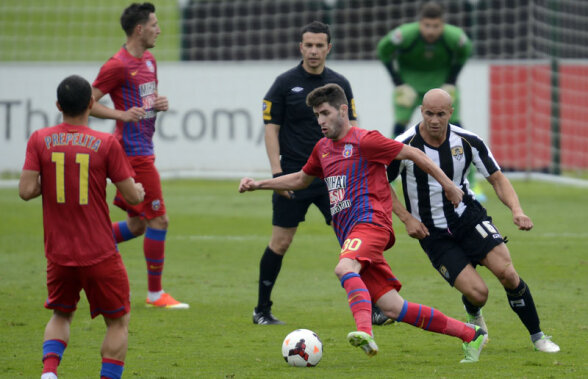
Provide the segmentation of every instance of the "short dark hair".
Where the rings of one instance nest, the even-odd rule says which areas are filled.
[[[331,39],[330,29],[328,25],[318,21],[314,21],[309,24],[305,25],[301,30],[300,37],[301,42],[304,34],[308,32],[313,33],[323,33],[327,35],[327,42],[330,43]]]
[[[151,13],[155,13],[155,6],[151,3],[145,2],[141,4],[134,3],[127,7],[123,12],[120,18],[121,25],[127,36],[132,35],[133,31],[138,24],[143,24],[147,22]]]
[[[90,83],[85,79],[77,75],[72,75],[65,78],[59,85],[57,89],[57,99],[62,111],[65,115],[76,117],[84,113],[88,108],[92,94],[92,89]]]
[[[330,83],[320,87],[316,88],[307,95],[306,102],[307,106],[314,108],[326,102],[330,105],[338,109],[342,104],[348,105],[348,101],[344,91],[341,86],[334,83]]]
[[[444,9],[442,5],[434,1],[429,1],[421,5],[420,12],[420,18],[423,19],[423,18],[436,19],[443,18],[444,14]]]

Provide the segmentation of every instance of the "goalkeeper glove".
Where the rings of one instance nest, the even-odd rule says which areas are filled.
[[[394,91],[394,95],[395,103],[400,106],[409,108],[413,106],[415,101],[417,97],[417,93],[409,84],[403,84],[396,87]]]
[[[440,88],[442,89],[448,93],[451,97],[452,101],[452,103],[455,103],[456,99],[456,93],[457,89],[455,85],[449,84],[445,84]]]

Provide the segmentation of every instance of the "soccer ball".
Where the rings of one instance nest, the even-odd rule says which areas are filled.
[[[323,348],[322,343],[317,334],[310,330],[306,329],[297,329],[287,335],[282,344],[282,354],[285,360],[289,365],[297,367],[309,367],[316,366],[321,360],[323,352]]]

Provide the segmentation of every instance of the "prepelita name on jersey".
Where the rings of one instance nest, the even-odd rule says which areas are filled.
[[[51,135],[47,135],[44,139],[46,146],[48,150],[56,146],[65,146],[63,145],[80,146],[85,147],[96,152],[97,152],[101,144],[101,139],[97,138],[94,136],[82,133],[70,133],[63,132],[59,133],[52,133]]]

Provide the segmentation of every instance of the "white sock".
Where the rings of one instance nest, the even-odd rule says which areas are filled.
[[[163,290],[155,292],[148,291],[148,297],[149,301],[153,302],[158,300],[164,292]]]

